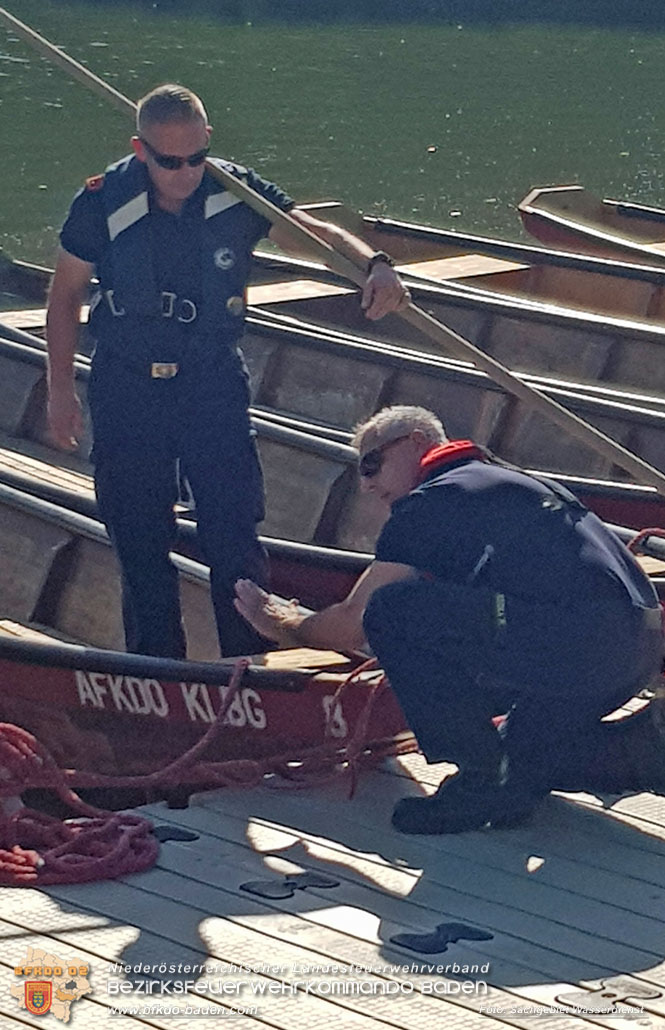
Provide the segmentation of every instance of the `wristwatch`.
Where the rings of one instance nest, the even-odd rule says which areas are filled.
[[[379,263],[385,263],[394,268],[395,263],[389,254],[384,251],[376,251],[368,261],[367,270],[367,274],[371,273],[374,266]]]

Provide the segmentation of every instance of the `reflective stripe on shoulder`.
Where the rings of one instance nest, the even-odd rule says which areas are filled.
[[[204,213],[206,219],[210,218],[235,205],[244,202],[239,198],[227,191],[223,192],[213,194],[206,197]]]
[[[108,217],[107,222],[110,240],[112,241],[121,233],[149,213],[148,192],[144,191],[123,205]]]

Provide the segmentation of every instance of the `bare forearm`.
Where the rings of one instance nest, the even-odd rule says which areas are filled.
[[[306,212],[296,209],[291,213],[294,221],[365,271],[369,260],[374,253],[374,249],[362,240],[339,226],[313,217]],[[301,256],[322,258],[321,252],[313,255],[304,235],[297,232],[290,232],[286,226],[274,225],[270,233],[270,239],[287,252]]]
[[[346,230],[333,224],[327,224],[323,227],[318,227],[314,230],[318,236],[331,246],[336,251],[351,261],[365,271],[369,261],[375,252],[371,246],[361,239],[353,235]]]
[[[48,380],[50,389],[74,387],[74,359],[78,344],[81,302],[71,299],[50,302],[47,319]]]
[[[315,648],[351,651],[362,648],[365,643],[362,621],[362,613],[350,608],[342,603],[331,606],[322,611],[306,615],[295,614],[289,617],[284,643],[294,646],[305,646]]]

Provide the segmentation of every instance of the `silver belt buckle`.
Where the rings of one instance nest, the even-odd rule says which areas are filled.
[[[179,368],[178,363],[151,363],[151,377],[157,379],[171,379],[177,375]]]

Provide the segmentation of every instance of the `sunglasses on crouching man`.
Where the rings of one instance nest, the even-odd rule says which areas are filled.
[[[359,458],[358,467],[358,472],[361,478],[366,479],[372,478],[380,472],[383,465],[385,454],[389,448],[407,438],[412,434],[408,433],[398,437],[374,448]]]
[[[206,147],[186,157],[163,154],[157,150],[143,137],[139,137],[146,150],[158,166],[166,170],[177,170],[183,167],[184,164],[194,167],[201,165],[205,160],[209,152],[210,147]]]

